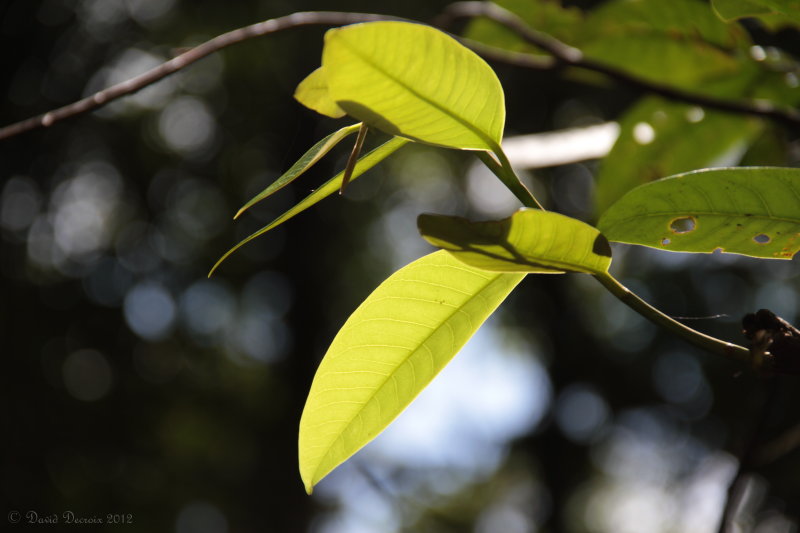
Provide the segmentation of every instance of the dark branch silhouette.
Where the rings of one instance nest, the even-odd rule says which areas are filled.
[[[503,50],[467,39],[459,39],[467,46],[487,58],[526,68],[545,70],[568,66],[581,68],[606,75],[616,81],[640,90],[667,98],[713,109],[765,118],[794,127],[800,127],[800,110],[779,108],[768,102],[731,101],[693,93],[640,78],[625,71],[585,57],[580,50],[530,28],[516,15],[492,3],[467,1],[451,4],[437,20],[439,26],[448,26],[453,19],[485,17],[506,26],[527,42],[549,53],[552,57],[540,57]],[[138,91],[162,79],[211,54],[237,43],[283,30],[309,25],[339,25],[384,20],[407,20],[401,18],[378,14],[322,11],[311,11],[297,13],[261,22],[225,33],[203,43],[144,73],[75,102],[34,117],[0,128],[0,141],[31,130],[50,126],[58,122],[99,108],[115,100]]]
[[[287,29],[310,25],[339,25],[384,20],[405,20],[400,18],[376,14],[360,13],[315,11],[317,12],[300,12],[246,26],[217,36],[167,61],[156,67],[133,78],[107,88],[75,102],[34,117],[0,128],[0,141],[31,130],[50,126],[57,122],[97,109],[121,97],[132,94],[162,79],[211,54],[238,43]]]
[[[447,7],[444,13],[439,19],[439,24],[448,25],[448,21],[458,18],[469,18],[484,17],[506,26],[526,42],[539,48],[551,55],[555,62],[552,68],[560,66],[570,66],[585,69],[605,75],[618,82],[642,91],[662,96],[668,99],[683,102],[717,110],[755,116],[765,118],[794,127],[800,126],[800,110],[788,108],[781,108],[764,101],[735,101],[716,98],[679,89],[647,80],[619,69],[585,57],[581,51],[550,36],[531,29],[526,23],[513,13],[490,2],[469,1],[454,3]],[[496,59],[514,63],[517,59],[521,66],[532,66],[520,59],[521,54],[502,56],[495,51]]]

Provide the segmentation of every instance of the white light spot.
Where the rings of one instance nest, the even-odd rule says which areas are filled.
[[[194,97],[184,96],[173,101],[162,111],[159,121],[159,132],[162,138],[169,147],[177,152],[184,154],[201,151],[209,147],[213,139],[216,126],[215,121],[209,109],[204,102]]]
[[[635,141],[641,145],[645,145],[650,144],[654,140],[656,135],[654,130],[652,126],[648,123],[644,122],[639,122],[634,126],[633,131],[633,136]]]
[[[143,282],[133,287],[125,297],[124,306],[124,313],[127,324],[139,336],[147,340],[158,340],[163,338],[170,332],[175,319],[176,311],[173,299],[166,289],[154,282]]]
[[[92,350],[80,350],[70,354],[64,361],[62,369],[65,388],[72,396],[80,400],[88,402],[99,400],[110,391],[112,384],[112,370],[106,358],[99,352]]]
[[[692,106],[686,113],[686,119],[691,123],[697,123],[702,121],[705,117],[705,113],[702,108],[697,106]]]
[[[757,61],[762,61],[767,58],[767,54],[764,48],[757,45],[755,45],[750,47],[750,54],[753,59]]]

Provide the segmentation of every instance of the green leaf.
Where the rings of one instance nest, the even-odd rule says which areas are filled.
[[[736,75],[740,61],[734,51],[737,44],[743,47],[747,37],[740,27],[725,25],[708,8],[707,3],[694,0],[641,0],[634,2],[626,0],[610,0],[589,13],[574,45],[583,51],[586,56],[655,82],[708,93],[705,86],[695,86],[701,82]]]
[[[421,215],[418,219],[418,226],[421,234],[430,243],[446,250],[468,265],[486,270],[508,272],[562,273],[566,271],[592,273],[607,272],[611,261],[611,251],[607,240],[597,229],[573,218],[556,213],[534,209],[521,209],[510,217],[499,221],[472,222],[464,218],[440,215]]]
[[[319,67],[306,77],[298,86],[295,91],[294,96],[296,100],[305,106],[321,114],[334,118],[340,118],[346,115],[346,112],[337,105],[331,98],[329,93],[324,71],[322,67]]]
[[[430,144],[458,149],[495,150],[499,148],[505,120],[504,98],[501,85],[491,68],[478,56],[441,31],[419,24],[400,22],[375,22],[352,25],[326,32],[322,63],[325,70],[330,96],[347,113],[373,127],[391,134]]]
[[[763,123],[753,118],[706,110],[694,106],[666,101],[659,98],[648,98],[639,102],[626,112],[620,122],[620,134],[611,151],[601,163],[596,183],[595,196],[596,213],[602,213],[628,191],[639,185],[671,175],[705,167],[735,165],[763,128]]]
[[[710,253],[716,250],[762,258],[789,259],[800,249],[800,169],[769,167],[742,167],[736,168],[702,170],[679,175],[643,185],[629,192],[602,215],[598,227],[610,240],[673,251]]]
[[[299,459],[301,476],[308,492],[326,475],[371,440],[394,420],[444,367],[525,275],[485,272],[465,265],[445,252],[440,251],[428,255],[399,270],[382,283],[352,314],[336,336],[316,372],[300,423],[299,442]]]
[[[712,0],[712,6],[715,12],[723,21],[728,22],[741,18],[773,13],[773,11],[756,0]]]
[[[244,212],[255,204],[265,199],[293,181],[311,167],[317,162],[342,140],[351,134],[359,130],[361,123],[350,125],[330,134],[318,142],[310,149],[288,170],[274,182],[260,193],[244,205],[235,215],[234,219],[238,218]]]
[[[771,24],[777,22],[776,14],[787,23],[795,23],[800,22],[800,4],[795,0],[712,0],[713,9],[720,18],[727,22],[746,17],[756,17],[768,20]]]
[[[335,192],[339,190],[344,172],[340,172],[276,219],[241,241],[228,251],[217,261],[208,274],[209,278],[223,261],[243,245],[271,230]],[[351,181],[353,181],[408,142],[405,138],[393,138],[363,156],[356,164],[352,174]]]
[[[529,0],[499,0],[494,3],[517,15],[529,26],[537,31],[550,35],[564,42],[571,42],[576,34],[580,31],[583,15],[580,9],[573,7],[563,7],[560,2],[533,2]],[[488,45],[518,52],[544,54],[539,49],[527,43],[509,28],[497,22],[484,18],[473,18],[469,22],[464,33],[464,37],[484,43]]]

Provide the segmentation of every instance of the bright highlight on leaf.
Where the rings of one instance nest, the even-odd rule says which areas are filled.
[[[327,82],[323,68],[319,67],[305,78],[298,86],[294,94],[295,99],[305,106],[321,114],[334,118],[340,118],[346,115],[346,112],[337,105],[331,98],[328,89]]]
[[[380,285],[349,318],[333,341],[314,378],[300,424],[299,443],[299,459],[301,476],[309,493],[322,478],[380,433],[419,393],[452,358],[525,275],[483,271],[467,266],[442,250],[424,257],[399,270]]]
[[[252,199],[239,210],[234,217],[235,220],[248,209],[257,203],[265,199],[293,181],[310,168],[342,140],[351,134],[359,130],[361,123],[345,127],[329,135],[318,142],[310,149],[288,170],[273,183]]]
[[[340,172],[302,200],[270,223],[241,241],[222,256],[214,265],[208,275],[210,277],[219,266],[235,251],[245,244],[271,230],[340,189],[344,172]],[[408,142],[407,140],[400,138],[393,138],[363,156],[356,164],[352,174],[351,181],[353,181]]]
[[[800,169],[768,167],[742,167],[704,170],[681,174],[637,187],[624,196],[602,215],[598,226],[611,241],[636,244],[673,251],[710,253],[716,250],[762,258],[791,259],[800,248]]]
[[[439,215],[421,215],[418,219],[418,227],[423,237],[433,245],[443,248],[468,265],[486,270],[510,272],[562,273],[567,271],[591,273],[606,273],[611,263],[611,251],[607,240],[598,230],[576,219],[556,213],[533,209],[522,209],[510,217],[499,221],[473,222],[463,218]]]
[[[496,151],[499,147],[504,127],[505,111],[502,87],[492,69],[478,56],[441,31],[419,24],[400,22],[373,22],[332,29],[326,33],[322,62],[330,98],[350,115],[377,129],[418,141],[451,148]]]

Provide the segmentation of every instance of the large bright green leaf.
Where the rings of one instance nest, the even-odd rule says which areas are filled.
[[[323,68],[319,67],[306,77],[298,86],[295,91],[294,96],[296,100],[305,106],[324,115],[334,118],[340,118],[346,115],[346,112],[339,107],[331,98],[328,89],[327,82]]]
[[[496,151],[501,141],[505,118],[504,96],[500,83],[493,71],[481,58],[441,31],[419,24],[400,22],[374,22],[331,29],[326,33],[322,62],[331,98],[349,114],[371,126],[391,134],[445,147]]]
[[[359,130],[361,123],[345,127],[327,136],[318,142],[311,148],[288,170],[274,182],[244,205],[233,218],[237,218],[244,212],[255,204],[265,199],[290,183],[300,176],[317,162],[342,140],[351,134]]]
[[[299,442],[299,459],[301,476],[308,492],[324,477],[382,431],[425,387],[450,360],[525,275],[487,272],[466,266],[442,250],[424,257],[399,270],[380,285],[349,318],[334,339],[315,375],[300,423]]]
[[[552,212],[535,209],[521,209],[510,217],[499,221],[472,222],[464,218],[440,215],[421,215],[418,219],[418,226],[423,237],[429,242],[450,252],[466,264],[486,270],[508,272],[562,273],[566,271],[596,273],[607,272],[611,261],[611,251],[607,240],[597,229],[576,219]]]
[[[340,172],[306,197],[266,226],[260,229],[241,241],[223,255],[215,264],[209,273],[210,277],[224,260],[245,244],[271,230],[340,189],[344,172]],[[408,142],[404,139],[395,137],[363,156],[356,164],[350,180],[353,181]]]
[[[643,245],[673,251],[710,253],[717,250],[762,258],[789,259],[800,249],[800,169],[769,167],[742,167],[736,168],[702,170],[679,175],[643,185],[629,192],[603,214],[597,227],[612,241]]]
[[[641,184],[679,173],[706,167],[735,165],[763,128],[763,122],[749,117],[707,110],[684,104],[676,103],[653,97],[642,100],[627,111],[620,121],[620,134],[611,151],[601,163],[595,191],[595,201],[596,213],[600,214],[628,191]]]

